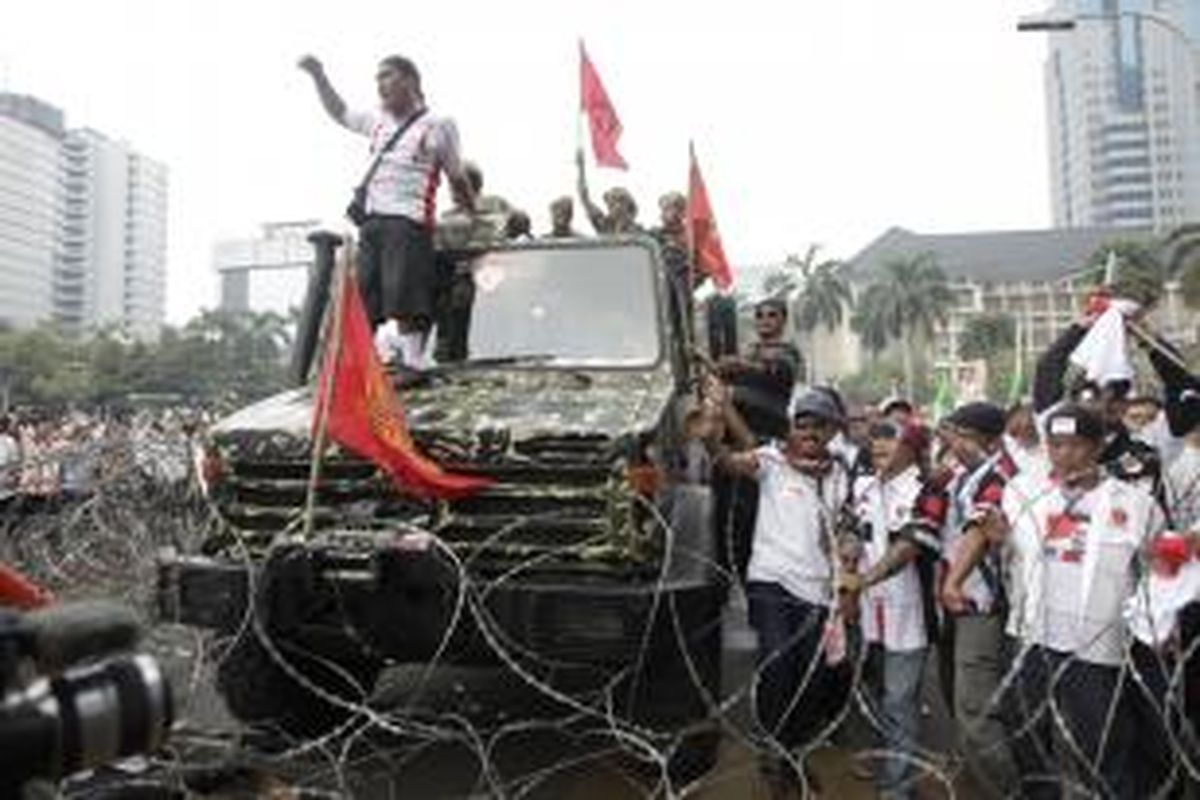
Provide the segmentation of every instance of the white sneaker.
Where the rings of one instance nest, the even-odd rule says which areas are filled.
[[[381,362],[385,365],[394,363],[401,351],[401,335],[394,320],[388,320],[380,325],[376,330],[374,336],[374,343],[377,354]]]

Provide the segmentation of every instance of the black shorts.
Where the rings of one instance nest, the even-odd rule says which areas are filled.
[[[368,316],[373,324],[377,325],[389,318],[406,317],[427,330],[433,318],[437,278],[431,230],[421,224],[402,216],[370,216],[361,228],[358,252],[358,277]]]

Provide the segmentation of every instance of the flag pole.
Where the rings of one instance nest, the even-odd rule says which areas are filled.
[[[583,82],[581,78],[578,82],[579,99],[574,113],[575,119],[575,132],[576,154],[577,159],[583,157],[583,128],[582,123],[583,107]],[[582,71],[582,65],[585,49],[582,37],[577,37],[578,49],[578,55],[580,63],[579,69]]]
[[[309,539],[315,527],[316,500],[324,452],[327,445],[328,418],[337,366],[342,350],[342,325],[346,286],[346,272],[351,266],[353,241],[349,236],[344,238],[344,250],[334,274],[335,282],[334,302],[331,306],[332,318],[325,318],[325,352],[322,360],[329,359],[328,368],[320,371],[318,380],[322,382],[318,395],[320,403],[316,410],[317,420],[310,460],[310,474],[307,488],[303,532],[304,539]],[[331,355],[327,355],[327,348],[335,348]]]

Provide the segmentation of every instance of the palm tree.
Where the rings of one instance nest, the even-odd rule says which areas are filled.
[[[930,252],[910,257],[895,257],[885,262],[880,275],[867,289],[860,301],[860,312],[855,323],[870,349],[882,349],[879,344],[897,338],[900,343],[906,395],[912,397],[914,383],[913,338],[921,335],[927,340],[932,338],[936,325],[945,323],[948,310],[953,303],[953,294],[948,285],[947,277]]]
[[[1191,308],[1200,308],[1200,223],[1185,223],[1169,233],[1160,243],[1159,250],[1166,275],[1179,281],[1184,303]]]
[[[884,298],[887,291],[885,285],[876,283],[868,286],[860,296],[851,319],[851,326],[859,335],[863,344],[874,359],[886,348],[892,335],[893,324],[887,317],[889,307]]]
[[[834,260],[827,260],[805,270],[802,290],[794,305],[795,326],[806,334],[808,345],[808,383],[813,383],[816,375],[816,353],[814,333],[817,328],[822,326],[831,333],[842,323],[846,310],[853,306],[853,297],[849,284],[841,273],[842,263]]]

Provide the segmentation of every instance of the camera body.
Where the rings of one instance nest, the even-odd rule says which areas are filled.
[[[131,652],[139,634],[135,618],[125,610],[105,604],[69,604],[26,614],[0,609],[0,796],[14,796],[31,779],[56,779],[127,756],[156,750],[165,740],[173,719],[171,690],[157,661],[152,656]]]

